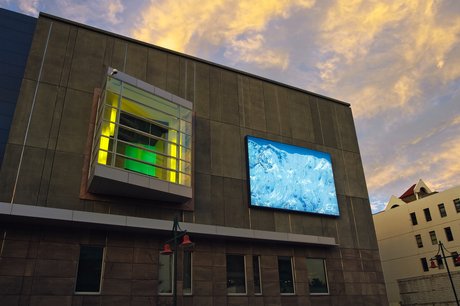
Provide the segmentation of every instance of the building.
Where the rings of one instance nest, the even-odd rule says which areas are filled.
[[[2,32],[11,32],[2,47],[8,46],[28,55],[21,77],[21,86],[13,90],[5,104],[15,105],[7,139],[0,172],[0,299],[4,305],[171,305],[176,297],[177,305],[387,305],[383,276],[356,134],[349,104],[233,69],[42,13],[37,20],[1,9]],[[174,247],[173,233],[183,235],[185,230],[194,244],[193,249]],[[33,25],[32,30],[8,24],[21,17]],[[271,202],[265,196],[276,191],[283,200]],[[18,47],[9,43],[16,38],[30,41]],[[176,256],[159,255],[168,251],[172,248]]]
[[[455,252],[460,252],[460,185],[440,192],[433,191],[420,179],[417,184],[413,185],[399,197],[392,196],[389,201],[384,211],[374,215],[374,222],[378,241],[389,301],[391,305],[413,305],[418,304],[441,305],[456,304],[445,266],[440,258],[435,260],[436,268],[432,268],[430,259],[435,257],[438,251],[440,241],[449,251],[445,255],[450,256]],[[460,267],[456,265],[453,258],[447,258],[449,267],[453,275],[457,288],[460,284]]]

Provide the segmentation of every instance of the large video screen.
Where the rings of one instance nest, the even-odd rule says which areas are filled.
[[[320,214],[335,216],[339,216],[339,211],[334,181],[331,159],[329,154],[322,152],[254,137],[247,135],[246,140],[247,144],[250,202],[252,206]]]

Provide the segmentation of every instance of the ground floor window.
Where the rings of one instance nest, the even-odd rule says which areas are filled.
[[[262,294],[261,278],[260,273],[260,256],[254,255],[253,258],[253,273],[254,289],[254,293],[257,294]]]
[[[311,294],[329,294],[328,287],[326,268],[325,260],[323,259],[307,258],[307,269],[309,285],[309,289]]]
[[[246,294],[246,288],[245,265],[245,259],[244,255],[227,255],[226,258],[227,285],[227,293],[232,294]]]
[[[172,282],[173,278],[173,260],[175,255],[160,255],[159,258],[159,265],[158,288],[158,292],[161,294],[169,294],[173,293],[173,286]]]
[[[183,256],[183,293],[186,294],[192,294],[192,252],[188,251],[184,251]]]
[[[428,272],[429,270],[428,263],[426,258],[421,258],[421,260],[422,268],[424,272]]]
[[[288,256],[279,256],[278,259],[279,283],[280,281],[280,293],[283,294],[293,294],[295,293],[294,289],[294,285],[292,265],[292,258]]]
[[[102,271],[103,261],[104,247],[100,246],[94,246],[82,245],[80,248],[80,252],[77,273],[75,292],[78,293],[100,293]]]

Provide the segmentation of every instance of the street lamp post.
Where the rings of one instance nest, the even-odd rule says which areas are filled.
[[[195,245],[191,242],[186,230],[182,230],[179,225],[178,217],[175,217],[173,223],[172,234],[172,238],[166,241],[163,248],[163,251],[160,252],[161,255],[166,255],[173,256],[173,306],[177,306],[177,274],[178,276],[177,269],[177,253],[178,247],[185,247],[189,248]],[[182,241],[179,245],[179,241],[182,237]]]
[[[435,268],[437,267],[434,261],[435,259],[442,258],[446,267],[448,275],[452,288],[456,302],[457,306],[460,306],[460,305],[456,291],[451,274],[446,258],[454,258],[454,260],[456,264],[460,264],[460,256],[457,254],[450,253],[450,255],[446,256],[444,250],[448,251],[444,246],[440,240],[438,244],[438,249],[437,253],[434,257],[430,258],[430,268]]]

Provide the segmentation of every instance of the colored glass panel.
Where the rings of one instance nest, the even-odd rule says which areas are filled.
[[[126,169],[142,173],[151,176],[155,176],[155,167],[150,164],[156,164],[156,154],[152,152],[135,147],[131,146],[126,146],[125,152],[125,156],[133,158],[138,160],[126,159],[125,162],[125,169]],[[154,147],[150,146],[144,146],[149,149],[154,149]],[[144,162],[136,161],[140,160]]]

